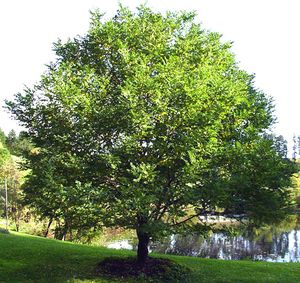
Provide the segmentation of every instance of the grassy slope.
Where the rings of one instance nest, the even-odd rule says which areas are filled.
[[[11,234],[4,234],[0,233],[0,282],[115,282],[111,279],[107,278],[95,278],[94,271],[95,265],[103,258],[109,256],[126,256],[135,254],[129,251],[119,251],[96,247],[75,244],[15,233]],[[162,256],[167,257],[188,266],[193,270],[190,282],[266,282],[284,282],[295,283],[300,282],[300,263],[273,263],[242,261],[226,261],[174,256]],[[122,280],[117,282],[134,282]]]

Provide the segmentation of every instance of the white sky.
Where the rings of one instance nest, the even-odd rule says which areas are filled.
[[[274,132],[282,135],[290,141],[294,134],[299,134],[298,124],[300,120],[299,89],[298,83],[300,79],[300,0],[176,0],[148,0],[147,5],[156,11],[175,10],[196,10],[198,14],[198,20],[202,23],[204,28],[222,33],[225,40],[234,41],[233,49],[241,68],[256,74],[256,86],[275,99],[278,122]],[[39,80],[40,76],[45,69],[45,64],[53,60],[52,43],[59,38],[65,40],[69,37],[86,34],[89,24],[89,11],[98,8],[109,16],[113,16],[118,6],[118,0],[42,0],[2,0],[0,4],[0,103],[2,107],[4,99],[11,99],[15,93],[22,91],[24,85],[30,86]],[[10,120],[8,114],[0,107],[0,126],[7,134],[10,129],[19,129],[16,122]],[[133,9],[144,1],[122,0],[122,4]]]

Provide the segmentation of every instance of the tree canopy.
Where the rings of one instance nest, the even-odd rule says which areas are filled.
[[[29,158],[32,174],[25,187],[28,202],[40,207],[45,216],[63,215],[71,221],[81,214],[87,214],[87,223],[136,229],[139,241],[138,258],[142,263],[147,257],[147,246],[150,239],[196,227],[204,230],[208,227],[198,219],[198,215],[212,215],[221,214],[232,217],[238,215],[259,222],[272,221],[283,215],[288,206],[288,195],[285,189],[293,169],[291,165],[268,135],[270,126],[274,123],[272,100],[254,86],[254,77],[239,68],[231,51],[231,44],[222,42],[220,34],[206,31],[196,22],[194,13],[157,13],[141,5],[135,14],[122,6],[114,18],[105,21],[99,11],[92,12],[90,29],[86,35],[64,42],[59,41],[53,45],[58,59],[50,65],[38,84],[16,95],[14,101],[7,102],[7,106],[13,115],[26,129],[37,149]]]
[[[1,168],[9,158],[10,157],[10,153],[9,152],[3,145],[1,141],[0,142],[0,170]]]

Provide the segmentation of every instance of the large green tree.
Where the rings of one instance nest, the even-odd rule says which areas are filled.
[[[138,241],[138,259],[142,264],[147,259],[149,240],[171,233],[179,232],[194,227],[205,229],[207,225],[199,220],[197,216],[221,214],[232,217],[237,214],[254,221],[266,222],[282,216],[287,207],[288,197],[285,189],[293,169],[266,135],[269,128],[274,122],[272,102],[266,95],[254,87],[253,76],[239,69],[231,50],[231,43],[222,43],[220,34],[205,31],[195,20],[195,13],[168,13],[161,15],[141,5],[135,14],[122,6],[114,18],[105,21],[99,12],[92,13],[91,25],[87,34],[64,43],[60,41],[53,46],[58,59],[51,64],[39,84],[16,95],[14,101],[6,102],[13,115],[26,129],[33,142],[39,149],[40,158],[31,157],[32,175],[25,188],[28,200],[43,209],[41,196],[62,195],[51,205],[46,208],[49,215],[66,200],[71,199],[68,206],[79,209],[83,213],[88,210],[97,221],[107,226],[120,226],[137,230]],[[41,160],[50,160],[48,166],[37,166]],[[85,197],[86,201],[76,201],[77,197]]]

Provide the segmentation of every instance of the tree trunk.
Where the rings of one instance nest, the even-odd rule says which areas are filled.
[[[137,258],[138,262],[140,265],[144,265],[148,257],[148,252],[149,254],[148,247],[150,239],[150,238],[148,234],[143,232],[139,230],[137,230],[138,243]]]
[[[47,237],[49,232],[49,230],[53,220],[51,217],[48,223],[48,225],[44,234],[44,237]]]

